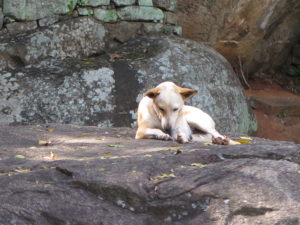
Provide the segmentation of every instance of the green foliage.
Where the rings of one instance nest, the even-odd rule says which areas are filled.
[[[70,0],[70,1],[67,6],[68,8],[68,13],[69,15],[72,14],[73,11],[76,6],[77,2],[77,0]]]
[[[83,6],[87,6],[88,4],[88,0],[79,0],[79,4]]]

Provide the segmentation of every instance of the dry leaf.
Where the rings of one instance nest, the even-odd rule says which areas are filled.
[[[39,140],[38,144],[41,146],[47,146],[52,143],[50,141],[40,140]]]
[[[122,148],[126,146],[119,144],[108,144],[108,148],[109,147]]]
[[[20,155],[15,155],[15,158],[23,159],[27,158],[23,155],[18,154]]]
[[[49,132],[53,132],[54,130],[54,128],[47,128],[45,129]]]

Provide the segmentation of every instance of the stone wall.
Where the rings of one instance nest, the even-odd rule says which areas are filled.
[[[177,21],[176,14],[174,13],[177,7],[177,0],[2,0],[0,3],[0,37],[16,34],[37,29],[39,27],[45,27],[65,19],[69,16],[71,17],[90,16],[104,23],[110,23],[111,27],[114,24],[119,24],[123,21],[137,23],[139,24],[134,26],[134,31],[137,31],[136,27],[143,26],[143,31],[150,32],[157,32],[181,34],[181,28],[177,26]],[[119,41],[124,41],[124,37],[119,37]]]

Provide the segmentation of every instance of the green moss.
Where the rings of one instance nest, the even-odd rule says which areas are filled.
[[[72,13],[75,8],[77,4],[77,0],[70,0],[67,6],[68,8],[68,13],[69,15],[72,14]]]

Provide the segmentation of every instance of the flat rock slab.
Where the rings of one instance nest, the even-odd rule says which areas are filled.
[[[129,128],[103,128],[52,124],[48,126],[0,126],[0,224],[94,224],[113,225],[170,224],[210,224],[288,224],[295,225],[300,223],[300,146],[289,142],[278,142],[255,138],[248,143],[236,146],[221,146],[204,143],[194,143],[182,145],[169,141],[145,140],[134,140],[134,130]]]

